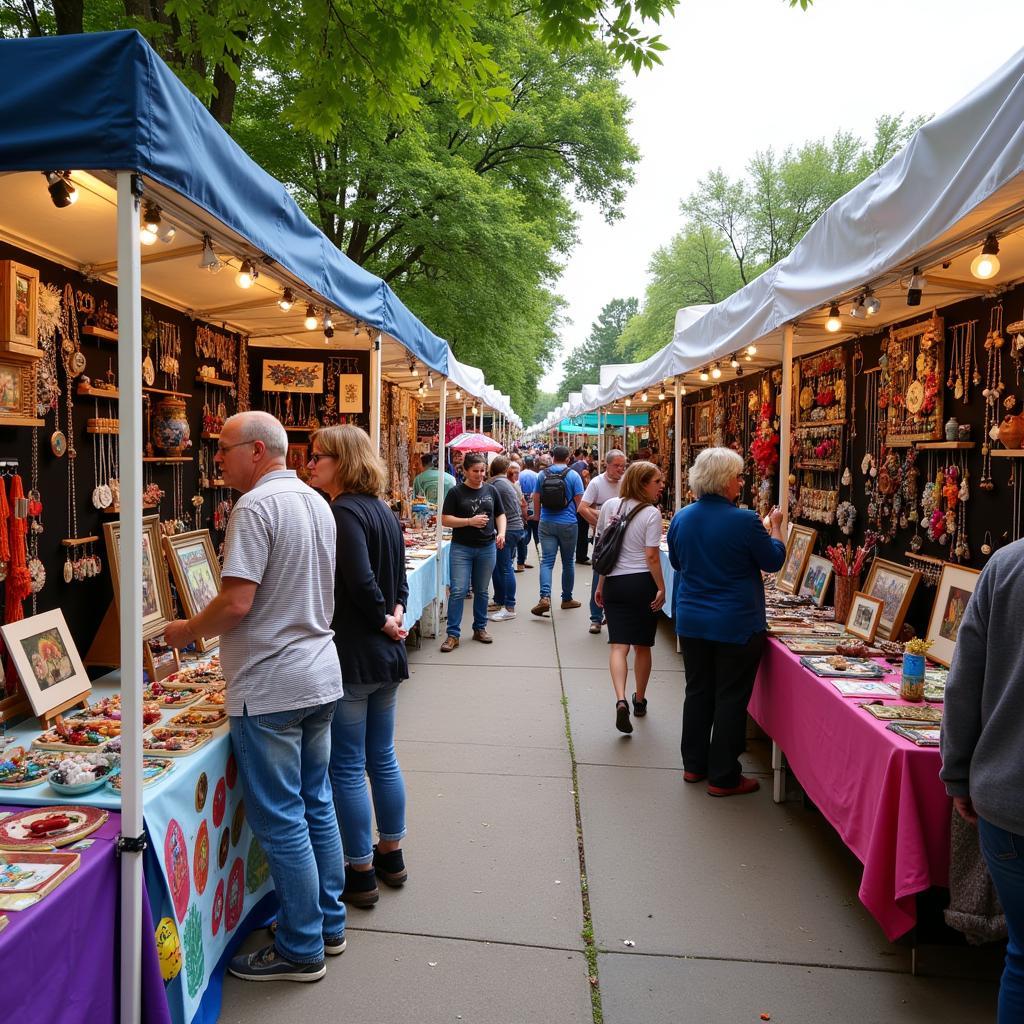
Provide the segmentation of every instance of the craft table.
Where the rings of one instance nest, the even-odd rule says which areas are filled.
[[[120,827],[120,815],[112,812],[108,820],[85,840],[86,848],[65,847],[81,856],[78,869],[38,903],[25,911],[5,911],[10,923],[0,935],[0,962],[5,963],[3,992],[4,1008],[3,1019],[52,1024],[116,1024],[119,1017],[119,992],[117,967],[119,960],[119,862],[116,855],[116,842]],[[143,1019],[149,1024],[165,1024],[169,1019],[155,943],[150,940],[154,930],[148,905],[144,900],[143,917],[142,996]],[[0,812],[18,812],[23,806],[0,806]]]
[[[868,697],[843,697],[828,680],[816,676],[779,642],[771,638],[766,646],[749,706],[749,713],[783,753],[806,793],[865,867],[858,896],[892,941],[916,925],[916,894],[934,886],[948,886],[951,803],[939,779],[940,756],[937,748],[919,747],[886,729],[884,724],[857,706]],[[781,760],[773,751],[773,767],[779,780],[783,769]]]
[[[448,552],[450,541],[445,540],[442,545],[439,562],[438,553],[434,552],[429,558],[424,559],[413,569],[407,570],[407,581],[409,593],[404,621],[409,628],[423,617],[425,612],[437,598],[437,570],[440,563],[442,576],[441,581],[442,588],[450,583]]]

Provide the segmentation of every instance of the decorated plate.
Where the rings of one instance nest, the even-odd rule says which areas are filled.
[[[54,728],[43,733],[33,741],[33,747],[44,750],[97,751],[104,744],[120,735],[121,722],[105,719],[97,719],[74,722],[61,730]]]
[[[58,765],[63,757],[57,752],[32,751],[26,752],[23,748],[17,747],[7,753],[6,757],[0,760],[0,789],[20,789],[39,785],[46,781],[48,773]]]
[[[214,733],[208,729],[156,727],[143,738],[143,754],[155,754],[165,757],[174,757],[185,756],[192,753],[210,741]]]
[[[49,807],[28,809],[0,820],[0,849],[13,850],[45,850],[70,844],[89,835],[101,826],[108,818],[108,813],[101,809],[84,806],[59,805]]]
[[[145,688],[143,692],[144,701],[152,701],[163,709],[182,708],[187,706],[208,695],[201,689],[175,688],[169,689],[160,683],[154,683]]]
[[[907,390],[905,398],[905,404],[907,409],[912,415],[916,415],[922,408],[925,400],[925,391],[924,386],[920,380],[915,380],[910,385]]]
[[[172,717],[167,724],[171,727],[184,728],[215,729],[227,724],[227,717],[223,708],[215,709],[204,709],[200,705],[180,712]]]
[[[147,787],[174,769],[174,762],[170,758],[162,757],[143,757],[143,788]],[[116,793],[121,793],[121,774],[119,770],[107,780],[107,786]]]
[[[224,711],[226,703],[226,694],[222,691],[206,692],[201,702],[195,706],[195,710],[217,710]]]
[[[219,659],[215,657],[208,663],[181,669],[162,681],[162,686],[167,689],[222,687],[226,686],[226,681],[220,668]]]

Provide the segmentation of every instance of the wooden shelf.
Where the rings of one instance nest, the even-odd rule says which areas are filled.
[[[227,486],[222,478],[215,478],[207,484],[202,485],[202,489],[214,489],[223,488]]]
[[[191,393],[186,393],[152,387],[144,387],[141,389],[145,393],[158,394],[168,396],[178,397],[186,399],[190,399],[193,397]]]
[[[118,516],[121,514],[120,506],[116,505],[112,505],[107,508],[102,510],[103,514]],[[157,509],[160,505],[157,503],[149,503],[143,502],[143,511]]]
[[[990,451],[990,456],[994,458],[1024,458],[1024,449],[994,449]]]
[[[307,426],[291,425],[284,425],[286,431],[301,432],[310,433],[314,430],[319,428],[312,428]]]
[[[222,434],[218,433],[206,432],[205,431],[200,434],[202,440],[215,440],[220,438]]]
[[[87,325],[80,328],[80,334],[116,343],[119,338],[118,332],[108,330],[97,326]]]
[[[976,441],[917,441],[897,437],[885,440],[886,447],[893,448],[907,448],[913,446],[923,450],[969,450],[975,447]]]
[[[77,547],[96,542],[100,539],[98,536],[88,536],[80,538],[65,538],[61,540],[61,545],[68,548]]]
[[[822,472],[839,472],[840,468],[839,464],[826,464],[813,460],[801,461],[793,463],[793,468],[800,469],[814,470]]]
[[[25,416],[6,416],[0,416],[0,427],[7,426],[43,426],[45,421],[40,418]]]
[[[80,396],[89,396],[111,400],[119,400],[119,389],[103,389],[80,383],[76,389],[76,393]]]
[[[191,455],[186,457],[143,457],[142,462],[145,463],[186,463],[194,461]]]
[[[91,424],[87,424],[86,432],[90,434],[119,435],[119,426],[112,429],[108,428],[103,428],[97,427]]]
[[[204,377],[198,373],[196,376],[196,383],[204,384],[210,386],[230,389],[234,389],[236,386],[235,382],[216,378]]]

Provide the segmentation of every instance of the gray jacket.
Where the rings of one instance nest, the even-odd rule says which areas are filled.
[[[1024,639],[1021,629],[1024,618],[1024,539],[997,550],[979,578],[958,632],[952,666],[947,680],[941,737],[942,779],[950,796],[970,796],[979,815],[999,828],[1024,835]]]

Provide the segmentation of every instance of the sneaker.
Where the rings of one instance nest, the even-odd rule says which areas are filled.
[[[760,786],[758,780],[741,775],[739,783],[733,787],[719,787],[709,784],[707,788],[708,794],[714,797],[726,797],[738,795],[745,795],[759,790]]]
[[[490,644],[493,642],[493,638],[488,634],[486,630],[474,630],[473,632],[472,639],[485,644]]]
[[[602,624],[600,623],[592,622],[589,628],[589,632],[592,634],[599,635],[602,630]]]
[[[399,888],[406,882],[408,875],[404,862],[403,851],[399,849],[382,854],[375,845],[373,849],[373,865],[380,880],[390,887]]]
[[[620,732],[628,734],[633,732],[633,727],[630,718],[628,705],[624,699],[616,702],[616,727]]]
[[[580,608],[582,606],[580,601],[569,599],[567,600],[562,600],[560,607],[564,610]]]
[[[459,646],[459,638],[451,635],[448,635],[441,645],[439,650],[443,653],[449,653]]]
[[[550,598],[546,597],[541,597],[536,605],[531,610],[532,614],[539,616],[546,616],[550,611],[551,605]]]
[[[647,702],[646,698],[638,701],[635,694],[631,697],[633,708],[633,713],[635,717],[644,717],[647,712]]]
[[[341,900],[347,905],[363,908],[370,908],[379,901],[379,892],[375,873],[372,867],[368,870],[357,870],[347,865],[345,875],[345,887]]]
[[[501,608],[500,610],[489,616],[489,620],[497,622],[506,621],[516,618],[516,612],[507,608]]]
[[[326,955],[334,956],[341,955],[346,950],[347,942],[344,932],[340,935],[336,936],[324,936],[323,941]]]
[[[259,982],[281,980],[300,982],[317,982],[326,975],[326,969],[324,960],[308,964],[296,964],[286,960],[277,953],[275,946],[271,944],[257,951],[237,956],[232,959],[229,966],[230,973],[243,980]]]

